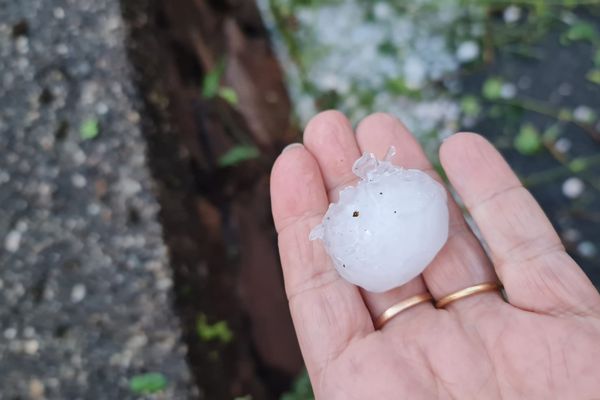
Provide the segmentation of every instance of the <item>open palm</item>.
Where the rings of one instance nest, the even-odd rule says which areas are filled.
[[[398,150],[393,162],[404,167],[420,169],[439,179],[417,142],[399,121],[385,114],[374,114],[362,121],[355,133],[346,118],[338,112],[329,111],[316,116],[305,129],[304,144],[287,148],[275,163],[271,176],[272,205],[290,308],[301,348],[317,399],[397,399],[474,398],[591,399],[600,397],[600,296],[576,263],[566,254],[556,233],[538,205],[496,150],[482,137],[472,134],[458,134],[446,140],[440,149],[440,158],[448,177],[478,226],[489,249],[486,253],[467,225],[458,206],[450,199],[450,232],[448,242],[422,275],[401,287],[382,294],[368,293],[345,281],[337,274],[320,241],[308,241],[309,231],[319,223],[330,202],[336,201],[338,191],[356,180],[350,168],[361,152],[372,152],[381,159],[391,144]],[[429,292],[436,299],[469,286],[498,280],[504,285],[508,303],[496,292],[481,293],[452,303],[444,309],[437,309],[430,303],[423,303],[400,313],[379,330],[375,330],[371,321],[390,306],[414,295]]]

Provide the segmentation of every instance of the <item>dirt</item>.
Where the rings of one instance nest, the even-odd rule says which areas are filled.
[[[302,369],[302,361],[287,306],[276,249],[276,239],[270,213],[268,178],[271,164],[281,148],[299,135],[292,125],[290,103],[285,90],[282,73],[270,47],[267,34],[253,2],[231,1],[176,0],[168,2],[137,0],[122,2],[124,16],[129,24],[130,57],[137,70],[138,86],[146,98],[146,114],[153,117],[145,123],[145,135],[149,145],[149,158],[162,208],[161,219],[175,277],[176,305],[189,351],[188,360],[192,367],[203,398],[232,398],[249,395],[254,399],[275,399],[290,386],[291,380]],[[221,65],[225,65],[222,82],[236,92],[239,102],[231,104],[220,98],[202,98],[202,79]],[[225,320],[233,333],[233,339],[228,343],[201,340],[195,330],[199,314],[207,315],[209,324]],[[222,168],[218,166],[219,157],[238,143],[250,144],[260,149],[260,157],[232,167]]]

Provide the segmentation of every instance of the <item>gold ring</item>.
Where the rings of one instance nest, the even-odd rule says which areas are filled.
[[[380,329],[391,319],[401,312],[424,302],[430,301],[434,298],[428,293],[424,293],[422,294],[416,295],[402,301],[390,307],[386,310],[375,320],[374,325],[376,329]]]
[[[501,287],[498,283],[494,283],[488,282],[468,287],[450,294],[436,301],[435,308],[442,308],[451,303],[457,300],[480,293],[490,291],[497,290]]]

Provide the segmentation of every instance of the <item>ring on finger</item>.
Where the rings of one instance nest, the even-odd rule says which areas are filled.
[[[375,329],[380,329],[390,320],[400,313],[419,304],[433,300],[431,294],[427,293],[421,293],[423,294],[416,295],[404,300],[397,303],[385,310],[380,316],[375,319],[374,323]]]
[[[462,289],[447,295],[436,301],[435,306],[437,308],[443,308],[449,304],[463,298],[471,296],[477,294],[485,292],[498,290],[502,287],[498,283],[492,282],[487,282]]]

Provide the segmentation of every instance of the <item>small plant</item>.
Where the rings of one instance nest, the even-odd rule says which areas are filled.
[[[196,332],[199,338],[203,341],[212,341],[216,340],[225,343],[229,343],[233,338],[233,334],[228,325],[226,321],[219,321],[213,324],[209,324],[207,321],[207,317],[204,313],[197,316],[196,325]]]
[[[138,375],[132,377],[129,383],[129,387],[132,392],[138,394],[150,394],[159,392],[163,390],[167,387],[168,382],[165,376],[161,373],[154,372]]]
[[[95,138],[100,134],[99,124],[98,120],[94,118],[91,118],[84,120],[80,127],[80,137],[84,140],[90,140]]]
[[[208,99],[217,97],[221,98],[231,105],[238,105],[238,96],[234,89],[230,87],[221,85],[221,80],[224,70],[224,63],[222,62],[204,76],[202,87],[202,96]]]
[[[310,380],[307,371],[303,370],[295,379],[291,389],[289,392],[287,392],[281,396],[280,400],[314,400],[314,396]]]
[[[534,154],[539,151],[542,147],[542,142],[541,137],[537,129],[531,124],[524,124],[520,129],[518,134],[515,138],[514,142],[514,146],[516,150],[525,155],[530,155]]]
[[[501,98],[502,94],[503,80],[497,77],[493,77],[486,80],[484,84],[482,89],[482,93],[485,98],[489,100],[496,100]]]
[[[260,152],[258,148],[250,145],[239,145],[232,148],[219,158],[218,163],[219,167],[227,167],[236,165],[244,161],[257,158],[260,156]]]

